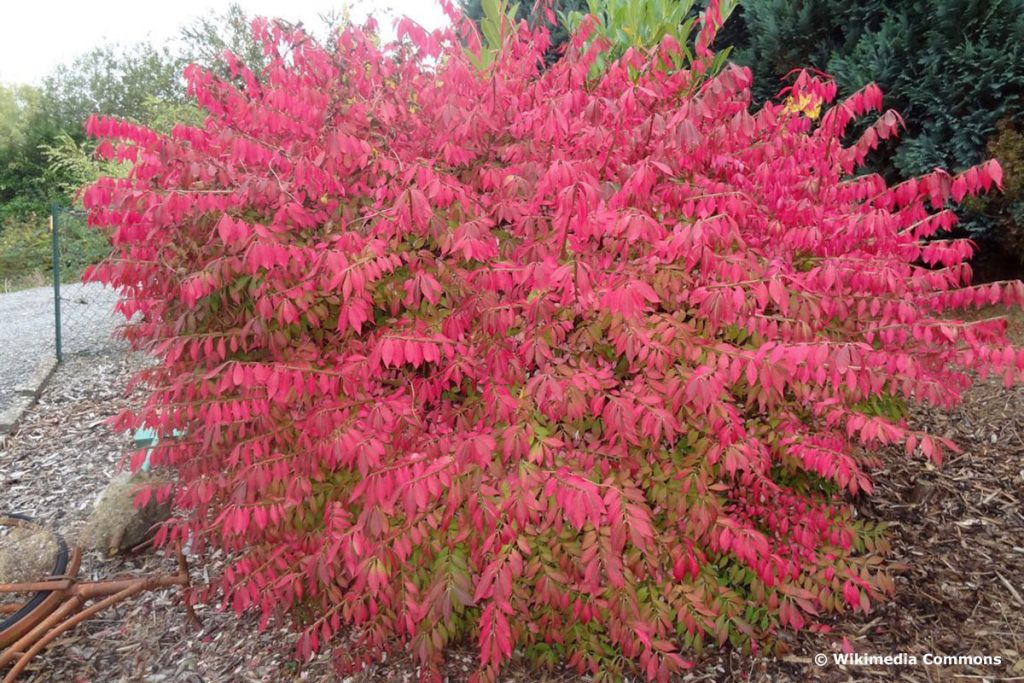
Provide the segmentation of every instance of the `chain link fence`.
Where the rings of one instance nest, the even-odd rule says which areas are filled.
[[[67,355],[86,355],[106,352],[114,342],[110,336],[123,319],[114,309],[118,298],[114,290],[100,284],[82,282],[82,275],[86,268],[99,262],[111,252],[108,237],[87,226],[87,217],[84,211],[53,206],[50,218],[50,232],[51,236],[54,330],[52,345],[57,360],[62,361]]]
[[[87,355],[86,365],[102,355],[121,352],[126,346],[112,336],[122,319],[115,311],[117,297],[114,291],[99,284],[82,284],[83,270],[107,257],[110,251],[109,239],[102,233],[90,228],[83,212],[53,207],[49,215],[32,214],[0,224],[0,440],[13,429],[26,409],[39,395],[40,389],[53,370],[54,364],[73,356]]]

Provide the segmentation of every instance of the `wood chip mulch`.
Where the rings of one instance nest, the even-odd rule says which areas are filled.
[[[895,453],[885,456],[885,468],[875,473],[876,493],[857,502],[859,515],[892,523],[893,559],[906,567],[898,576],[895,600],[862,615],[828,619],[833,631],[828,635],[799,634],[790,654],[772,660],[719,651],[705,655],[682,681],[1024,681],[1024,386],[1005,390],[997,380],[980,382],[953,413],[916,411],[912,422],[955,439],[964,451],[939,468]],[[291,658],[291,634],[283,628],[258,632],[255,619],[217,610],[217,605],[196,607],[203,626],[199,632],[189,627],[177,591],[171,589],[140,595],[70,631],[34,660],[22,681],[189,683],[338,680],[324,657],[300,668]],[[115,348],[110,353],[69,359],[58,370],[39,401],[0,450],[0,509],[30,515],[74,540],[101,489],[112,479],[131,444],[129,435],[111,433],[104,421],[137,398],[124,395],[127,379],[143,360]],[[934,666],[837,665],[831,658],[824,667],[814,663],[816,653],[838,653],[844,637],[856,653],[871,655],[961,655],[1000,657],[1001,663]],[[81,576],[89,578],[174,573],[174,559],[151,553],[113,560],[93,553],[84,556]],[[352,683],[417,680],[415,665],[407,658],[393,659],[352,679]],[[513,665],[505,681],[585,681],[569,672],[540,672]],[[471,647],[449,655],[449,681],[464,681],[474,665]],[[220,556],[193,565],[193,581],[201,583],[224,561]]]

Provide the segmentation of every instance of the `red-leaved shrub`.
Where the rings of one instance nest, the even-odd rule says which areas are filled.
[[[942,171],[889,188],[876,175],[852,175],[868,151],[900,127],[898,115],[885,112],[852,148],[841,144],[848,123],[882,105],[875,86],[831,107],[834,85],[802,74],[781,102],[750,113],[750,72],[733,66],[710,78],[664,67],[681,48],[667,39],[649,57],[630,51],[596,83],[586,77],[596,47],[542,68],[546,37],[521,28],[486,72],[475,71],[454,34],[401,25],[402,42],[381,48],[370,33],[348,26],[327,47],[277,24],[255,22],[271,64],[257,75],[235,60],[228,81],[193,66],[187,73],[190,90],[209,114],[203,128],[177,127],[168,137],[121,121],[97,118],[87,124],[104,154],[133,164],[127,179],[104,178],[83,193],[93,224],[111,230],[116,253],[90,276],[120,289],[128,339],[160,360],[139,378],[149,390],[145,407],[121,422],[185,436],[163,441],[152,462],[177,472],[173,494],[181,516],[161,531],[160,541],[226,550],[234,560],[214,587],[235,610],[293,617],[301,656],[334,643],[340,666],[359,667],[391,648],[408,647],[431,677],[449,643],[469,637],[479,645],[479,680],[491,680],[516,651],[542,664],[562,661],[610,679],[638,668],[663,681],[707,642],[765,649],[781,629],[816,628],[826,611],[865,610],[893,587],[884,570],[884,530],[854,519],[849,496],[870,490],[871,453],[894,443],[938,461],[950,442],[908,428],[901,404],[954,405],[976,372],[1020,380],[1024,353],[1007,346],[1003,319],[962,322],[950,310],[1024,301],[1021,282],[969,286],[971,243],[927,238],[953,225],[947,203],[1001,183],[999,165],[989,162],[953,178]]]

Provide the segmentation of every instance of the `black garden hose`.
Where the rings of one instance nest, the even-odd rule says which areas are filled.
[[[56,542],[58,548],[55,563],[50,575],[59,576],[65,573],[69,558],[69,549],[63,537],[58,533],[40,526],[27,516],[13,513],[0,514],[0,526],[32,526],[50,534]],[[43,590],[35,593],[30,600],[23,605],[20,609],[0,622],[0,633],[13,626],[19,621],[27,616],[44,601],[51,591]],[[9,524],[7,520],[16,520],[16,524]]]

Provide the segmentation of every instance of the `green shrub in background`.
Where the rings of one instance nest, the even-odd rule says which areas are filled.
[[[891,181],[924,173],[938,166],[957,172],[982,160],[1001,120],[1020,124],[1024,115],[1024,0],[744,0],[718,39],[734,47],[733,59],[752,68],[761,101],[772,96],[784,85],[781,79],[794,68],[810,66],[834,75],[841,95],[850,94],[872,80],[884,90],[887,106],[897,109],[909,126],[893,144],[881,147],[871,164]],[[973,236],[990,236],[1009,248],[1000,230],[1013,221],[1009,204],[995,198],[962,213],[963,225]],[[1007,171],[1008,184],[1021,183],[1019,167]]]
[[[7,220],[33,212],[45,211],[47,204],[47,191],[42,180],[47,161],[39,146],[51,140],[58,128],[46,117],[46,109],[41,91],[31,86],[0,84],[0,231]]]
[[[52,250],[47,220],[27,214],[17,219],[6,219],[0,227],[0,292],[45,285],[52,266]]]
[[[592,39],[605,39],[611,47],[598,57],[593,69],[597,73],[603,72],[607,64],[616,61],[630,48],[641,50],[653,48],[659,44],[665,36],[672,36],[682,48],[683,56],[674,66],[681,69],[684,60],[691,62],[695,59],[690,45],[699,10],[703,9],[705,3],[697,3],[693,0],[587,0],[582,10],[573,10],[559,13],[559,22],[573,32],[577,32],[587,14],[598,18]],[[726,47],[717,52],[714,63],[710,65],[711,73],[717,72],[729,55],[730,49]],[[722,19],[727,19],[737,6],[738,0],[723,0],[720,4]]]
[[[878,0],[743,0],[718,36],[718,43],[734,47],[733,60],[751,67],[757,78],[752,89],[758,103],[773,98],[785,84],[783,79],[792,70],[809,66],[825,70],[833,55],[850,53],[864,35],[879,26],[879,19],[889,3]]]
[[[536,6],[533,1],[525,0],[514,5],[516,19],[525,20],[532,25],[537,25],[540,21],[550,29],[551,46],[546,55],[546,63],[553,63],[558,57],[569,35],[564,21],[557,21],[553,25],[548,23],[543,15],[535,13]],[[549,0],[548,7],[558,16],[567,15],[573,12],[587,12],[587,0]],[[483,0],[459,0],[459,5],[464,13],[482,27],[485,12]]]
[[[48,215],[26,214],[17,218],[7,218],[0,227],[0,292],[48,285],[52,280],[52,236],[50,232]],[[78,281],[87,266],[98,262],[109,254],[110,246],[105,235],[90,228],[86,225],[84,216],[64,213],[61,218],[60,240],[61,279],[66,282]]]
[[[99,231],[87,225],[85,216],[80,213],[66,213],[61,215],[60,242],[61,273],[63,281],[80,281],[84,270],[89,266],[98,263],[110,255],[111,246],[106,232]]]
[[[0,217],[0,292],[45,285],[52,279],[52,239],[48,213],[42,210],[33,210]],[[96,160],[89,146],[76,142],[68,133],[57,133],[52,143],[38,146],[46,165],[41,179],[51,191],[66,206],[78,206],[77,189],[103,175],[122,174],[123,170],[120,165]],[[96,263],[109,254],[109,242],[104,235],[88,227],[83,216],[64,211],[60,224],[60,250],[61,276],[64,281],[78,280],[86,266]],[[45,197],[38,195],[32,206],[45,205]]]

